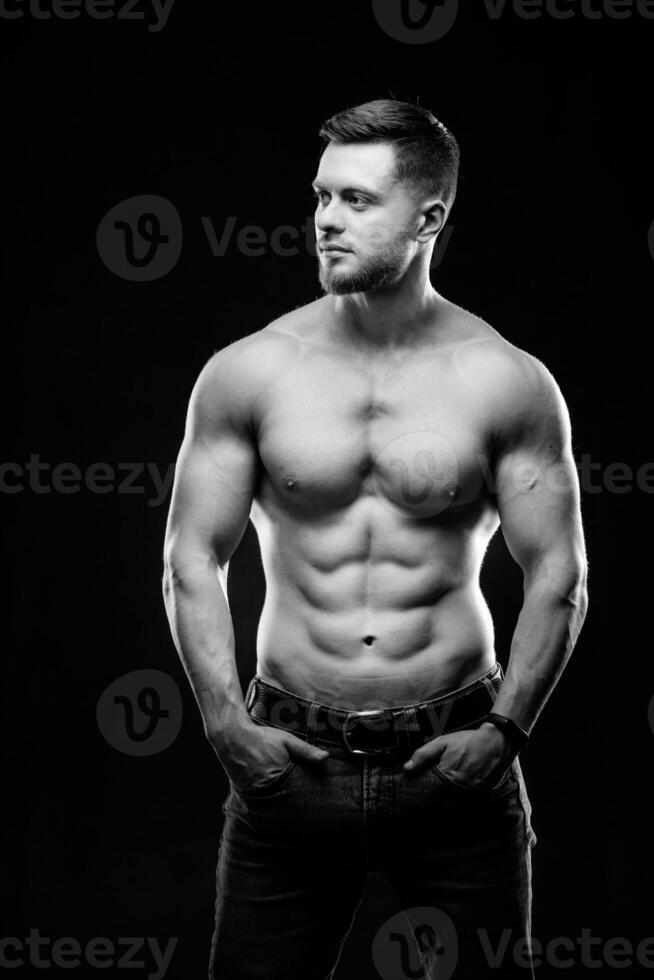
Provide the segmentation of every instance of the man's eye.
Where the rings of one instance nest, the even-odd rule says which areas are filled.
[[[354,206],[358,206],[365,205],[367,202],[362,198],[355,195],[352,195],[349,200]]]
[[[323,197],[326,196],[325,192],[319,191],[313,191],[313,196],[317,201],[321,202]]]

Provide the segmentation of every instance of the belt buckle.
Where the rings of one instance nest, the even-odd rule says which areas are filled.
[[[361,718],[370,718],[374,716],[383,716],[389,714],[388,709],[381,708],[361,711],[349,711],[345,720],[342,731],[344,743],[350,752],[354,754],[372,755],[390,751],[390,748],[373,749],[369,750],[353,748],[349,742],[352,732],[350,727],[352,717],[355,721]],[[397,736],[395,732],[394,733],[397,741]]]

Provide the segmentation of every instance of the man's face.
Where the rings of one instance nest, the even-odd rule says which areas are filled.
[[[315,219],[320,284],[325,292],[339,295],[375,289],[394,281],[403,274],[416,250],[415,234],[418,228],[419,209],[406,184],[395,179],[395,157],[393,147],[387,143],[340,144],[332,142],[324,150],[313,185],[317,203]],[[340,251],[329,247],[337,246],[348,251]]]

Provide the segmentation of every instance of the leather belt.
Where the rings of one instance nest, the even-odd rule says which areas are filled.
[[[373,754],[405,750],[410,751],[439,735],[465,728],[476,728],[491,710],[503,677],[500,665],[496,664],[495,668],[477,681],[459,690],[425,702],[395,707],[353,711],[333,707],[301,698],[267,683],[256,675],[250,683],[246,697],[246,706],[250,716],[264,724],[287,730],[313,744],[330,744],[346,748],[353,754]]]

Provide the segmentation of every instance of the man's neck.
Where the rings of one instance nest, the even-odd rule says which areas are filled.
[[[333,332],[352,345],[360,348],[380,351],[415,347],[433,335],[434,323],[438,307],[443,301],[428,280],[416,288],[416,283],[410,285],[405,281],[375,290],[341,295],[332,295],[331,322]]]

